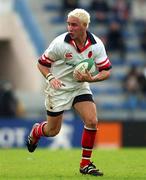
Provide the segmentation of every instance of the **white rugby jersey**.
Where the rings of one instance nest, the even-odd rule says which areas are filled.
[[[67,32],[55,38],[43,54],[39,60],[39,64],[46,66],[51,69],[52,74],[57,78],[58,78],[67,86],[61,88],[65,90],[72,90],[77,88],[78,89],[85,86],[89,86],[90,85],[86,82],[77,82],[73,77],[73,72],[75,65],[79,63],[81,61],[88,58],[93,58],[96,64],[96,65],[98,71],[107,70],[111,68],[111,64],[108,58],[106,53],[105,48],[101,40],[96,36],[87,31],[87,40],[85,45],[84,48],[83,48],[79,50],[76,45],[74,41]]]

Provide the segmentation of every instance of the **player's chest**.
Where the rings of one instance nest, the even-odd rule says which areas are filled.
[[[64,55],[64,60],[66,64],[71,64],[75,65],[79,63],[81,61],[88,58],[93,58],[95,57],[94,52],[94,48],[93,50],[92,46],[88,47],[89,48],[82,50],[84,51],[80,52],[73,48],[66,49],[64,52],[63,57]]]

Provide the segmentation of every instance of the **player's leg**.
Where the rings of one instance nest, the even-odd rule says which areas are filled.
[[[48,114],[50,115],[47,116],[47,122],[43,129],[43,132],[44,136],[51,137],[55,136],[60,132],[63,116],[63,111],[62,111],[58,113],[57,114],[52,112]]]
[[[35,126],[33,126],[31,131],[28,137],[28,139],[26,143],[27,147],[29,152],[34,152],[34,151],[36,148],[38,144],[38,142],[40,138],[40,137],[44,136],[46,137],[50,137],[54,136],[58,134],[61,128],[62,119],[63,115],[63,111],[55,113],[53,112],[47,112],[48,114],[47,119],[48,120],[41,123],[37,123],[33,125]]]
[[[96,169],[95,164],[94,166],[92,162],[91,164],[91,158],[92,152],[94,145],[95,138],[97,130],[97,115],[95,103],[94,103],[91,95],[82,95],[77,97],[75,102],[74,105],[75,110],[78,112],[84,122],[84,129],[82,135],[82,143],[81,141],[82,149],[82,158],[80,164],[80,172],[84,174],[90,174],[95,176],[99,176],[103,175],[103,173]]]
[[[81,117],[84,122],[84,128],[83,130],[81,144],[83,149],[82,154],[82,158],[80,164],[81,166],[85,166],[89,164],[91,162],[90,160],[92,153],[92,151],[94,144],[97,128],[96,110],[95,105],[94,103],[88,101],[84,102],[86,101],[82,102],[80,102],[75,104],[74,107]]]

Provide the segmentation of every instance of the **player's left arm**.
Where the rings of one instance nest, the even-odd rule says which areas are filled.
[[[77,77],[78,81],[83,82],[94,82],[103,81],[109,78],[111,73],[111,70],[110,69],[106,70],[108,69],[100,71],[97,75],[93,76],[88,72],[90,71],[86,71],[86,73],[80,73],[79,70],[76,74],[76,79]]]
[[[111,72],[110,68],[109,70],[103,70],[96,75],[95,76],[91,76],[91,82],[94,82],[103,81],[109,78],[111,73]]]
[[[110,61],[107,57],[105,60],[100,63],[97,63],[96,66],[99,72],[98,74],[92,77],[94,83],[95,82],[102,81],[108,79],[110,77],[111,73],[112,66]]]
[[[96,59],[95,57],[95,61],[96,67],[99,73],[96,75],[92,77],[93,82],[103,81],[109,78],[111,74],[112,65],[108,57],[107,56],[105,48],[103,43],[101,42],[103,41],[98,42],[100,43],[100,46],[98,50],[97,51],[98,53]]]

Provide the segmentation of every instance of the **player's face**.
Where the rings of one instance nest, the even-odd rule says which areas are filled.
[[[83,36],[83,35],[86,31],[87,27],[86,29],[86,25],[81,22],[80,21],[78,18],[74,17],[69,17],[67,20],[67,29],[72,39],[77,39]]]

